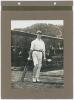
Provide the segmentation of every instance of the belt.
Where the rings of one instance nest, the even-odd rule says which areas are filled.
[[[32,50],[34,51],[43,52],[42,50]]]

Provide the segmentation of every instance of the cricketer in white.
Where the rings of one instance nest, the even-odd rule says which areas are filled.
[[[32,55],[33,63],[34,63],[33,74],[33,82],[40,82],[39,75],[40,75],[40,71],[42,66],[42,57],[45,61],[46,60],[45,51],[45,44],[43,40],[41,38],[42,33],[39,29],[37,32],[37,38],[31,42],[31,46],[29,55],[28,60],[32,59],[31,58],[31,54]]]

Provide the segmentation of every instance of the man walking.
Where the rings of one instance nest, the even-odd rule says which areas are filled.
[[[33,63],[34,63],[33,76],[33,82],[39,82],[40,81],[39,77],[42,64],[42,58],[45,60],[46,59],[45,54],[45,44],[43,40],[41,38],[42,33],[39,29],[37,32],[37,38],[31,42],[31,46],[28,60],[32,59],[31,58],[31,54],[32,55]]]

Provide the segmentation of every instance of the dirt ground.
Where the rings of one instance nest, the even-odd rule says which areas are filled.
[[[63,88],[64,86],[64,71],[62,70],[55,70],[57,71],[53,71],[41,72],[40,75],[40,80],[42,81],[35,83],[33,83],[32,80],[32,72],[28,71],[26,74],[25,79],[24,77],[24,82],[21,82],[21,78],[23,71],[12,71],[11,76],[11,87],[14,88],[38,88],[36,89],[40,88],[38,89],[43,88]]]

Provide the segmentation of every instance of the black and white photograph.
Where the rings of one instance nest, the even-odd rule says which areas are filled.
[[[62,20],[11,20],[11,87],[14,88],[18,88],[23,89],[27,88],[40,89],[60,88],[64,88],[64,20],[60,19]]]

